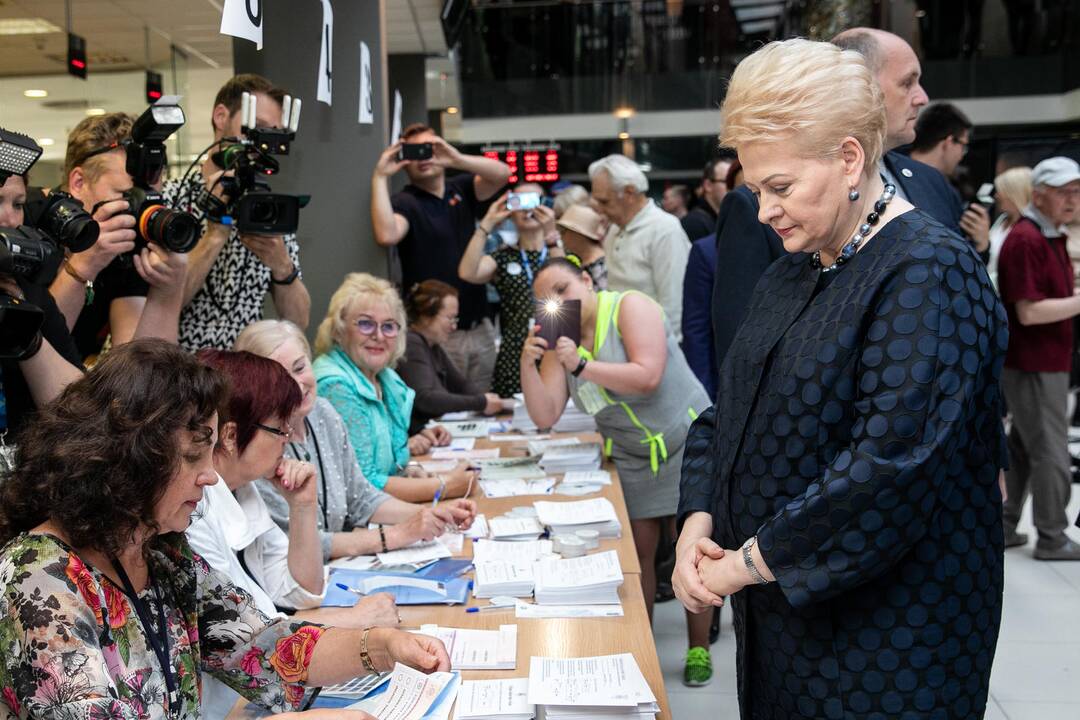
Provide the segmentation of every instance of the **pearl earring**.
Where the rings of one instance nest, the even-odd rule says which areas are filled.
[[[858,190],[852,187],[849,192],[848,197],[849,201],[854,202],[860,198],[860,194]]]

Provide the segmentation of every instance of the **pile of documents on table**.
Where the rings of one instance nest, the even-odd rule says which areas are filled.
[[[543,716],[548,720],[589,720],[593,718],[637,720],[653,719],[659,711],[659,706],[633,655],[627,653],[615,655],[579,658],[531,657],[527,701],[543,711]]]
[[[544,528],[535,517],[504,515],[492,518],[488,521],[491,537],[497,540],[536,540],[543,534]]]
[[[538,604],[565,605],[619,604],[618,589],[623,582],[623,575],[616,551],[606,551],[601,553],[568,559],[545,558],[536,563],[534,570],[535,581],[534,590],[535,599]]]
[[[439,639],[444,645],[450,658],[452,670],[512,670],[516,668],[517,645],[517,624],[502,624],[498,630],[485,630],[441,627],[436,624],[423,624],[418,632]]]
[[[581,411],[576,407],[571,398],[567,404],[561,417],[551,429],[555,433],[571,433],[592,432],[596,431],[596,423],[593,417]],[[522,433],[535,433],[539,429],[529,416],[526,408],[523,395],[519,393],[515,395],[516,402],[511,423],[512,427]]]
[[[572,534],[579,530],[596,530],[601,538],[617,538],[621,536],[621,524],[618,519],[613,505],[607,498],[599,497],[585,500],[560,502],[548,501],[537,501],[532,503],[537,513],[537,518],[542,525],[549,527],[554,535]]]
[[[534,586],[534,565],[542,557],[552,555],[552,543],[548,540],[539,540],[512,542],[489,540],[476,540],[473,545],[475,574],[474,583],[474,596],[478,598],[489,598],[501,595],[507,595],[515,597],[526,597],[532,595]]]
[[[532,720],[535,716],[535,706],[528,702],[529,678],[511,678],[513,679],[468,681],[462,682],[458,693],[454,716],[455,720],[490,720],[494,718],[501,720]]]
[[[602,449],[600,443],[576,443],[572,444],[554,446],[544,451],[539,462],[539,466],[545,473],[556,474],[574,471],[582,471],[599,470],[602,463]]]

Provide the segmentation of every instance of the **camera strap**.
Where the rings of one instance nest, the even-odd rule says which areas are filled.
[[[522,266],[526,274],[528,283],[531,289],[533,283],[534,271],[529,261],[525,250],[519,247],[519,251],[522,262]],[[540,257],[537,266],[537,270],[542,267],[547,258],[549,248],[545,245],[541,251]]]

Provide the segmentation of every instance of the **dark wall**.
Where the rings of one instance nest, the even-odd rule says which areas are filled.
[[[421,54],[390,54],[387,61],[388,80],[387,85],[387,94],[388,122],[392,124],[392,115],[395,90],[400,91],[403,99],[402,121],[402,129],[411,124],[419,122],[428,123],[426,92],[425,59]],[[399,173],[391,179],[391,191],[395,192],[403,188],[409,179],[404,173]]]
[[[303,101],[299,130],[290,155],[281,158],[282,172],[269,180],[274,191],[311,195],[311,202],[301,212],[299,235],[304,280],[313,300],[308,335],[313,337],[331,296],[347,272],[360,271],[387,276],[387,254],[374,243],[370,214],[370,176],[389,135],[383,40],[382,2],[335,2],[332,61],[333,107],[315,101],[321,44],[322,9],[319,2],[294,3],[288,0],[264,1],[264,48],[259,52],[251,41],[234,40],[234,66],[237,73],[252,72],[264,75]],[[360,57],[359,41],[366,41],[371,53],[374,112],[374,124],[358,125]]]

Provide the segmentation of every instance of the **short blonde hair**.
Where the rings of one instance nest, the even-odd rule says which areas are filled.
[[[359,306],[384,301],[400,328],[388,365],[392,368],[405,353],[407,340],[407,322],[406,313],[400,296],[392,284],[385,280],[366,273],[348,273],[341,285],[332,295],[326,316],[319,326],[315,343],[315,352],[320,355],[326,353],[336,344],[340,344],[346,333],[345,316]]]
[[[310,345],[302,330],[296,325],[290,321],[277,319],[264,319],[250,324],[242,330],[234,343],[233,351],[247,351],[263,357],[268,357],[289,340],[293,340],[298,343],[310,359],[312,354]]]
[[[885,142],[886,118],[882,92],[863,57],[856,52],[841,49],[831,43],[792,39],[769,43],[739,63],[730,81],[722,109],[723,125],[720,144],[736,149],[745,144],[756,142],[774,143],[790,139],[804,156],[821,158],[836,157],[844,137],[852,136],[859,142],[865,154],[864,175],[876,173]]]
[[[1014,167],[1003,172],[994,179],[994,190],[1009,199],[1020,211],[1031,203],[1033,191],[1032,180],[1032,169],[1028,167]]]
[[[68,138],[63,172],[64,184],[66,184],[71,173],[76,167],[80,167],[89,182],[96,182],[105,171],[104,153],[114,151],[124,152],[121,143],[130,137],[134,119],[131,115],[121,112],[114,112],[103,115],[87,117],[80,121],[69,134]]]

